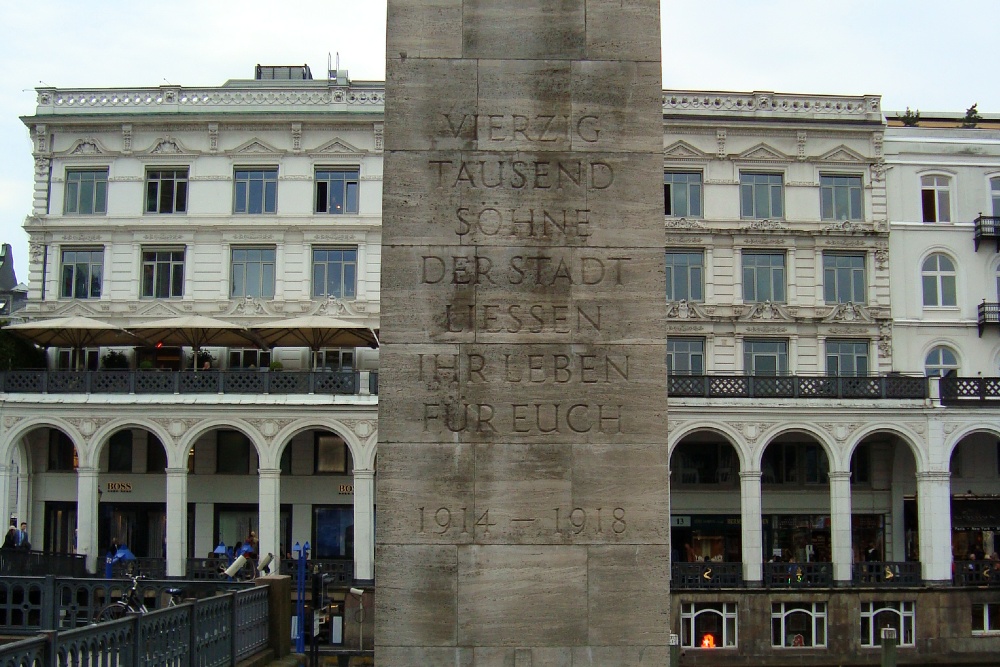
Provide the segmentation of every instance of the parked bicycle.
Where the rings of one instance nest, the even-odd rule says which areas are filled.
[[[118,600],[109,603],[100,609],[95,616],[94,622],[98,623],[120,619],[129,614],[144,614],[148,611],[138,590],[138,583],[142,575],[130,575],[132,586],[123,591],[122,597]],[[164,590],[170,597],[167,606],[172,607],[180,604],[183,588],[168,588]]]

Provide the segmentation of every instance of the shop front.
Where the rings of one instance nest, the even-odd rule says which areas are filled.
[[[952,518],[952,537],[953,555],[956,560],[971,560],[970,556],[974,555],[977,560],[990,556],[1000,550],[1000,499],[986,498],[954,497],[951,504]]]
[[[808,562],[832,562],[830,519],[829,515],[765,515],[762,519],[765,559],[769,561]]]
[[[742,562],[741,539],[741,517],[737,514],[714,514],[708,515],[696,514],[684,515],[671,515],[671,539],[676,561],[681,562],[700,562],[704,561],[727,562]]]

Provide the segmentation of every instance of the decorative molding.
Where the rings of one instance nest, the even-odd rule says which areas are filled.
[[[277,235],[273,233],[255,232],[237,232],[239,233],[224,234],[224,239],[232,241],[274,241]]]
[[[784,230],[788,228],[787,223],[781,220],[761,219],[756,219],[742,223],[740,227],[740,231],[763,231]]]
[[[346,301],[336,297],[330,296],[324,301],[317,302],[315,308],[311,314],[320,315],[345,316],[353,316],[358,314],[364,310],[364,308],[358,308],[357,302]]]
[[[877,249],[874,254],[875,266],[877,270],[887,270],[889,262],[889,252],[885,249]]]
[[[672,159],[698,159],[703,160],[709,158],[709,155],[705,153],[696,147],[682,140],[679,140],[664,148],[663,153],[665,158]]]
[[[835,96],[780,94],[768,92],[740,93],[693,91],[670,91],[662,95],[663,113],[674,113],[688,111],[699,113],[712,112],[723,112],[739,114],[756,114],[760,112],[772,112],[780,114],[798,115],[852,117],[865,120],[881,117],[880,96]]]
[[[758,162],[791,162],[792,158],[786,155],[773,147],[762,142],[744,151],[734,158],[736,160]]]
[[[835,162],[866,165],[871,161],[846,145],[841,144],[818,157],[814,159],[823,162]]]
[[[146,241],[174,241],[183,240],[189,235],[180,233],[148,233],[139,236],[140,239]]]
[[[59,236],[56,240],[67,241],[88,242],[101,241],[103,235],[99,233],[67,233]]]
[[[806,153],[805,151],[807,135],[806,131],[798,131],[796,135],[797,155],[797,161],[806,161]]]
[[[339,421],[352,430],[354,434],[363,439],[366,439],[375,434],[377,430],[377,421],[368,419],[343,419]]]
[[[308,155],[319,156],[326,156],[335,155],[339,157],[362,158],[367,151],[359,148],[339,137],[334,138],[312,150],[308,151]]]
[[[785,305],[775,303],[768,301],[760,303],[747,304],[748,308],[747,311],[740,319],[744,321],[766,321],[770,320],[779,321],[792,321],[793,317]]]
[[[373,126],[375,153],[381,153],[384,151],[384,123],[375,123]]]
[[[700,333],[705,331],[705,325],[669,325],[666,326],[666,332],[679,333]]]
[[[218,153],[219,149],[219,127],[218,123],[209,123],[207,128],[209,137],[209,153]]]
[[[129,156],[132,152],[132,126],[129,122],[122,124],[122,153]]]
[[[823,317],[821,321],[825,323],[838,322],[855,322],[872,323],[873,319],[867,306],[862,304],[860,305],[850,302],[834,305],[827,315]]]
[[[685,217],[681,217],[679,218],[666,218],[664,225],[666,229],[707,229],[706,225],[699,220],[689,219]]]
[[[291,127],[292,149],[293,153],[301,153],[302,151],[301,141],[302,133],[302,122],[292,122]]]
[[[279,156],[284,154],[285,152],[257,138],[255,138],[241,144],[235,148],[225,152],[229,155],[242,157],[249,156]]]
[[[707,316],[702,309],[702,305],[683,299],[679,301],[667,303],[667,319],[705,319]]]

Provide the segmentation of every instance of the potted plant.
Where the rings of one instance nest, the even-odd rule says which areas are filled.
[[[154,370],[154,364],[152,360],[147,359],[140,362],[138,366],[140,370]]]
[[[129,369],[129,362],[128,358],[124,352],[116,350],[111,350],[102,357],[102,368],[106,370],[114,370]]]
[[[283,362],[276,360],[270,362],[269,369],[273,371],[279,371],[283,369]]]

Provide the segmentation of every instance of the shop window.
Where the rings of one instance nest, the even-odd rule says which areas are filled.
[[[674,454],[671,466],[671,471],[675,482],[682,484],[734,484],[738,479],[739,466],[735,451],[729,443],[685,443],[678,447]]]
[[[355,368],[355,352],[354,348],[325,348],[315,352],[314,368],[318,370],[324,370],[338,372],[352,372]]]
[[[772,631],[772,646],[787,648],[818,648],[827,646],[827,607],[825,602],[809,603],[785,603],[772,603],[771,621]]]
[[[66,184],[64,204],[64,213],[69,214],[87,215],[102,214],[106,213],[107,203],[108,168],[94,169],[68,170],[66,176]]]
[[[103,249],[67,249],[62,251],[60,296],[64,298],[86,299],[93,298],[100,298],[102,293],[104,253]]]
[[[359,212],[359,168],[341,168],[337,169],[325,168],[316,170],[315,175],[316,194],[315,207],[315,213],[346,214]]]
[[[884,561],[886,557],[884,552],[885,536],[884,516],[880,514],[852,514],[852,540],[855,562],[879,562]]]
[[[704,373],[705,338],[680,338],[670,337],[667,341],[667,366],[669,375],[699,375]]]
[[[683,300],[699,302],[704,301],[703,292],[704,256],[703,252],[675,251],[666,251],[666,301],[678,301]]]
[[[972,635],[996,634],[1000,633],[1000,603],[983,603],[981,604],[972,604]]]
[[[862,201],[862,180],[860,176],[828,175],[820,175],[821,206],[821,220],[863,220]]]
[[[250,455],[252,444],[244,434],[234,431],[220,430],[217,434],[217,450],[216,473],[221,474],[229,474],[246,475],[250,473]]]
[[[115,433],[109,438],[108,463],[108,472],[113,473],[131,473],[133,469],[133,439],[131,430],[123,430]]]
[[[188,169],[160,169],[147,171],[146,180],[146,193],[145,212],[165,214],[174,213],[182,213],[186,211],[188,178]]]
[[[75,471],[78,465],[78,455],[71,439],[67,435],[60,431],[55,429],[49,429],[49,435],[48,460],[48,471],[67,472]]]
[[[915,602],[862,602],[861,607],[861,626],[860,631],[861,647],[877,647],[882,645],[881,630],[887,628],[895,629],[897,633],[897,641],[899,646],[914,646]]]
[[[343,505],[339,506],[313,506],[313,558],[354,558],[354,505]]]
[[[315,437],[315,452],[314,469],[317,474],[345,474],[349,472],[349,455],[346,443],[340,436],[330,433],[317,433]]]
[[[666,216],[681,217],[702,217],[702,174],[698,172],[664,172],[664,212]]]
[[[737,603],[681,603],[681,646],[692,649],[701,648],[732,648],[737,646]]]
[[[85,348],[81,349],[71,348],[56,348],[56,368],[60,370],[85,370],[94,371],[98,370],[100,357],[98,348]]]
[[[151,433],[147,433],[146,456],[146,473],[164,473],[167,466],[167,458],[165,450],[159,439]]]

